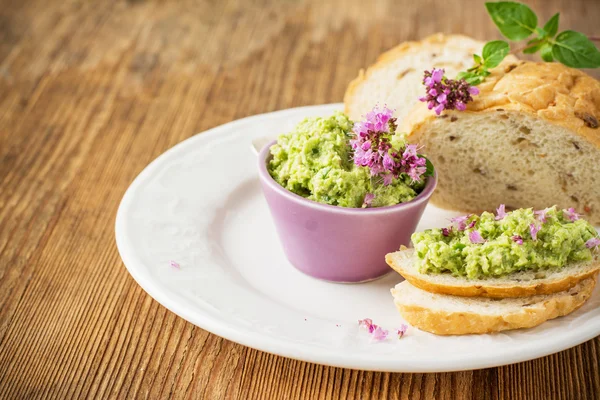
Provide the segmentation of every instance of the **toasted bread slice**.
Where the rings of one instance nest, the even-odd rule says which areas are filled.
[[[473,297],[477,296],[495,298],[527,297],[537,295],[545,295],[568,290],[581,281],[597,274],[600,269],[600,261],[596,255],[592,261],[572,264],[564,267],[558,271],[535,271],[517,272],[501,278],[473,279],[467,279],[463,277],[455,277],[450,274],[426,274],[420,273],[415,265],[415,257],[414,250],[403,247],[400,251],[392,253],[386,255],[386,262],[395,270],[413,285],[421,289],[434,293],[468,297]]]
[[[404,319],[412,325],[422,330],[440,335],[452,335],[489,333],[521,328],[528,328],[536,326],[548,320],[569,314],[584,304],[586,300],[590,298],[596,283],[596,278],[592,277],[581,281],[571,288],[565,291],[548,295],[539,295],[530,297],[509,299],[471,298],[431,293],[420,289],[412,285],[407,281],[403,281],[391,290],[395,304]]]

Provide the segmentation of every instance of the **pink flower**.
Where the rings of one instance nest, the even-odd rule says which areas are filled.
[[[442,228],[442,232],[443,236],[447,236],[446,237],[450,235],[451,234],[453,229],[452,226],[449,228]]]
[[[383,175],[383,182],[384,186],[387,186],[393,182],[394,177],[395,176],[390,173]]]
[[[467,226],[467,229],[469,229],[473,228],[476,224],[477,220],[475,220],[471,221]]]
[[[566,210],[563,210],[566,218],[573,222],[579,219],[581,215],[576,212],[574,208],[570,208]]]
[[[511,237],[512,240],[518,244],[521,245],[523,244],[523,240],[521,236],[517,235],[515,235]]]
[[[536,214],[537,219],[543,223],[547,222],[547,215],[548,209],[543,209],[545,210],[540,210],[534,211],[535,216]]]
[[[536,241],[537,239],[537,233],[540,231],[541,227],[542,226],[538,226],[532,223],[529,227],[530,227],[530,233],[533,240]]]
[[[407,331],[408,327],[406,324],[401,324],[400,328],[395,330],[397,335],[398,335],[398,339],[401,339]]]
[[[417,145],[407,145],[403,151],[392,147],[391,140],[397,128],[395,120],[392,116],[392,111],[386,107],[382,108],[376,107],[365,116],[365,120],[355,123],[353,130],[356,136],[349,141],[354,153],[354,163],[359,166],[368,167],[372,176],[381,176],[386,187],[402,174],[406,174],[414,181],[419,182],[421,178],[427,171],[425,158],[417,155]]]
[[[180,264],[172,260],[170,262],[169,260],[169,265],[174,268],[180,269]]]
[[[461,216],[452,218],[451,217],[450,222],[454,223],[458,225],[458,230],[461,231],[465,230],[466,228],[466,222],[470,216],[471,215],[464,215],[466,216]]]
[[[377,328],[372,331],[372,336],[373,340],[380,341],[384,340],[386,339],[388,335],[388,331],[383,329],[380,327],[375,327]]]
[[[358,324],[360,328],[361,327],[368,329],[366,330],[370,330],[370,329],[373,324],[373,323],[372,319],[368,318],[366,318],[362,320],[358,320]]]
[[[504,204],[500,204],[496,211],[497,211],[497,215],[495,218],[495,220],[502,220],[507,214],[505,211],[505,206]]]
[[[600,246],[600,238],[590,238],[585,244],[586,247],[592,249],[590,248],[595,248],[599,246]]]
[[[410,168],[408,172],[408,176],[412,179],[413,182],[420,182],[421,178],[422,175],[426,172],[426,168],[424,167],[418,167],[414,168]]]
[[[472,244],[480,244],[485,243],[485,240],[477,230],[474,230],[469,233],[469,238]]]
[[[375,196],[373,193],[367,193],[364,198],[363,205],[363,207],[370,207]]]
[[[474,99],[471,96],[479,94],[479,89],[473,87],[467,83],[464,79],[458,80],[449,79],[444,77],[444,70],[434,68],[430,71],[425,71],[423,82],[426,88],[426,95],[419,98],[420,102],[428,102],[428,109],[433,109],[438,116],[444,109],[450,110],[455,109],[462,111],[466,109],[466,104]]]

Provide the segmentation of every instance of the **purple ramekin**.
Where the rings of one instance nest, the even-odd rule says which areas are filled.
[[[373,208],[349,208],[327,205],[306,199],[287,190],[277,183],[268,173],[267,164],[270,157],[270,147],[277,142],[273,141],[261,150],[258,157],[259,174],[261,185],[285,253],[289,261],[300,271],[315,278],[329,281],[351,283],[369,281],[392,271],[385,261],[385,254],[398,250],[401,245],[407,245],[437,184],[437,175],[430,177],[423,191],[411,201],[392,206]]]

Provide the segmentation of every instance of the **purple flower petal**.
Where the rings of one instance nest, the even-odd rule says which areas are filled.
[[[517,235],[515,235],[511,237],[512,240],[518,244],[521,245],[523,244],[523,240],[521,236]]]
[[[442,232],[443,236],[449,236],[452,232],[452,227],[448,228],[442,228]]]
[[[368,318],[364,318],[366,319],[358,320],[358,323],[359,327],[369,330],[373,323],[372,319]]]
[[[445,105],[443,104],[439,104],[436,108],[435,106],[434,112],[435,110],[436,115],[440,115],[443,110],[445,109]]]
[[[169,260],[169,265],[174,268],[180,269],[180,264],[172,260],[170,262]]]
[[[392,157],[387,153],[386,153],[383,158],[383,165],[386,170],[391,171],[392,171],[395,165],[395,163]]]
[[[444,75],[445,71],[444,69],[435,69],[435,67],[432,71],[432,77],[433,81],[437,83],[441,82],[442,79]]]
[[[374,331],[373,329],[372,336],[373,340],[380,341],[382,341],[386,339],[388,335],[388,331],[381,328],[382,327],[377,327]]]
[[[464,111],[466,109],[466,105],[461,101],[457,101],[455,105],[455,108],[460,111]]]
[[[474,86],[470,86],[467,90],[472,95],[478,95],[480,92],[478,88]]]
[[[576,212],[574,208],[570,208],[566,210],[563,210],[566,218],[573,222],[579,219],[580,219],[581,215]]]
[[[507,214],[505,211],[505,206],[504,204],[500,204],[500,205],[496,211],[497,211],[497,215],[495,218],[495,220],[502,220]]]
[[[600,246],[600,238],[592,238],[587,241],[586,240],[585,246],[588,248],[595,248],[599,246]]]
[[[437,95],[437,91],[436,89],[432,89],[428,91],[428,94],[433,97],[436,97]]]
[[[371,206],[372,202],[375,197],[376,196],[372,193],[367,193],[364,198],[363,205],[363,207],[367,207]]]
[[[452,221],[450,222],[457,224],[458,231],[463,231],[467,228],[466,221],[472,216],[470,215],[467,215],[463,216],[455,217],[449,220]]]
[[[532,223],[529,227],[530,229],[530,233],[533,240],[536,241],[537,239],[537,234],[541,228],[541,226],[538,226]]]
[[[534,211],[534,215],[538,218],[537,219],[543,223],[545,223],[547,220],[547,213],[548,209],[543,209],[545,210],[540,210]]]
[[[485,240],[477,230],[474,230],[469,233],[469,238],[472,244],[480,244],[485,243]]]
[[[407,331],[408,327],[406,324],[401,324],[400,328],[399,328],[395,330],[397,335],[398,335],[398,339],[401,339]]]

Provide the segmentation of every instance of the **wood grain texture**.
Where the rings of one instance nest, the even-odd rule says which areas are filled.
[[[537,360],[499,368],[444,374],[389,374],[339,369],[286,359],[237,345],[185,322],[152,300],[130,277],[118,256],[113,231],[116,209],[127,186],[149,162],[170,147],[196,133],[244,116],[297,106],[341,101],[347,83],[380,53],[406,39],[417,39],[437,31],[464,33],[485,40],[499,37],[479,1],[383,1],[370,4],[358,0],[325,2],[284,0],[168,1],[0,0],[0,398],[96,398],[369,399],[600,399],[600,339],[594,339],[575,348]],[[592,0],[541,0],[530,3],[545,20],[560,10],[561,26],[599,36],[600,3]]]

